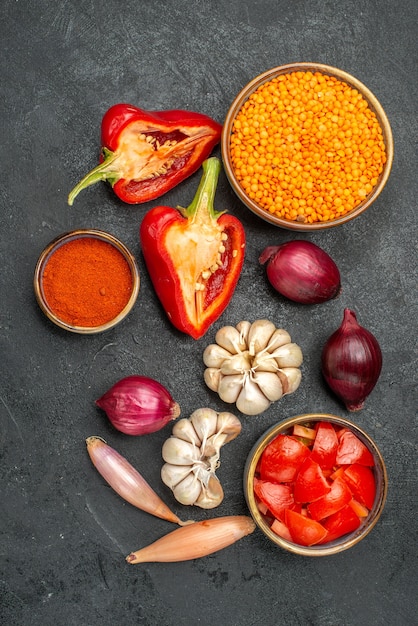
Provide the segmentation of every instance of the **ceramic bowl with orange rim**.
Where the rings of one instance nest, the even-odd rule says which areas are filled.
[[[229,109],[224,124],[221,142],[222,158],[227,177],[235,193],[247,208],[266,221],[276,226],[300,232],[320,230],[344,224],[363,213],[378,197],[387,183],[392,166],[394,149],[391,127],[384,110],[379,101],[363,83],[343,70],[319,63],[293,63],[272,68],[251,80],[237,95]]]
[[[51,241],[42,252],[37,262],[34,275],[34,290],[37,301],[41,309],[50,320],[61,328],[75,333],[86,334],[100,333],[114,327],[122,321],[132,309],[137,299],[140,286],[139,270],[134,256],[124,243],[111,234],[104,231],[92,229],[81,229],[65,233]]]
[[[329,556],[353,547],[366,537],[377,523],[382,513],[387,496],[388,480],[384,459],[374,440],[361,428],[349,420],[339,416],[315,413],[299,415],[285,420],[269,428],[254,445],[248,456],[244,471],[244,491],[249,510],[259,529],[273,544],[290,552],[304,556]],[[329,432],[337,434],[342,464],[329,467],[324,458],[332,446],[324,441],[332,441]],[[366,456],[349,459],[356,447],[363,449]],[[321,438],[315,457],[313,451],[315,436]],[[325,489],[319,482],[324,480],[328,491],[323,495],[319,495],[319,489]],[[311,495],[315,497],[312,502],[300,502]],[[318,449],[323,456],[324,463],[318,457]],[[321,465],[320,477],[315,463]],[[291,477],[288,471],[295,471],[295,476]],[[305,455],[303,460],[296,457],[301,454]],[[284,509],[291,509],[293,513],[289,514]],[[321,423],[322,434],[318,431]],[[317,543],[309,545],[314,539]]]

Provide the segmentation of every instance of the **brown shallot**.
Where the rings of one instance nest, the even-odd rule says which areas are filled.
[[[119,496],[134,506],[152,515],[180,525],[190,524],[192,521],[182,522],[166,505],[137,470],[122,456],[102,439],[96,436],[86,438],[87,451],[93,464],[101,475]]]
[[[129,554],[126,558],[127,562],[133,564],[149,562],[177,562],[191,560],[209,555],[231,545],[255,530],[255,523],[249,516],[238,515],[236,516],[227,516],[209,519],[176,529],[147,546]]]

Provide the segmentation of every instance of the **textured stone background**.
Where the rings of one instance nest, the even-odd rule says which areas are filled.
[[[416,574],[417,570],[416,265],[417,131],[417,2],[301,0],[158,1],[4,1],[0,23],[1,214],[0,387],[0,569],[0,623],[9,626],[89,625],[235,626],[339,626],[417,624]],[[246,262],[234,299],[217,324],[198,342],[175,331],[166,320],[146,273],[137,237],[140,222],[149,205],[134,207],[122,204],[104,183],[83,192],[70,209],[65,202],[70,188],[98,161],[100,119],[108,107],[122,100],[149,109],[187,108],[207,113],[222,122],[233,98],[246,82],[272,66],[299,61],[316,61],[343,68],[365,83],[381,101],[392,124],[396,154],[389,183],[369,212],[346,226],[305,237],[324,247],[340,266],[344,288],[340,299],[315,307],[293,305],[272,292],[256,259],[264,246],[296,238],[294,234],[271,227],[243,209],[222,173],[215,205],[240,217],[248,236]],[[349,415],[320,379],[319,358],[324,341],[340,324],[344,307],[356,309],[360,322],[374,333],[382,345],[384,365],[377,387],[355,420],[375,438],[386,460],[390,483],[387,505],[378,525],[360,545],[335,557],[307,560],[272,547],[259,531],[225,551],[197,561],[180,564],[128,566],[123,557],[173,528],[125,504],[105,485],[88,458],[83,440],[93,433],[104,437],[137,467],[160,494],[183,516],[159,478],[161,446],[171,429],[144,438],[131,438],[114,432],[93,402],[120,377],[136,372],[156,378],[171,390],[186,416],[200,406],[225,407],[203,384],[202,352],[221,325],[267,317],[288,330],[305,353],[302,387],[257,418],[243,418],[243,434],[224,449],[219,474],[226,496],[216,515],[246,513],[241,481],[245,459],[256,439],[274,422],[299,413],[318,411]],[[122,239],[137,256],[142,278],[140,297],[131,315],[118,328],[99,336],[75,336],[53,327],[38,309],[31,286],[34,267],[42,248],[58,234],[79,227],[104,228]],[[189,204],[200,177],[200,172],[165,196],[163,204]],[[195,509],[193,516],[200,520],[206,513]]]

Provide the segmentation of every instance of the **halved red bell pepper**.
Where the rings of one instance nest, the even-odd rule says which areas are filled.
[[[245,231],[237,217],[214,210],[214,197],[221,166],[218,158],[212,157],[203,162],[203,175],[194,199],[187,209],[158,206],[146,212],[140,227],[140,239],[145,262],[156,293],[172,324],[179,330],[197,339],[201,337],[222,313],[230,302],[240,275],[244,259],[245,247]]]
[[[75,198],[81,190],[99,181],[108,181],[119,198],[129,204],[138,204],[150,201],[160,197],[195,172],[209,155],[220,140],[222,125],[204,114],[180,110],[150,112],[128,104],[116,104],[107,111],[102,119],[101,130],[102,149],[100,163],[79,182],[69,194],[68,202],[71,206]]]

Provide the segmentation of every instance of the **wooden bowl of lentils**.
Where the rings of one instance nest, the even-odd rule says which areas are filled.
[[[255,214],[274,225],[294,231],[313,231],[341,225],[363,213],[377,198],[387,182],[392,166],[394,148],[390,124],[380,102],[359,80],[342,70],[318,63],[294,63],[273,68],[256,77],[245,86],[234,100],[226,116],[221,143],[222,157],[228,179],[238,197]]]

